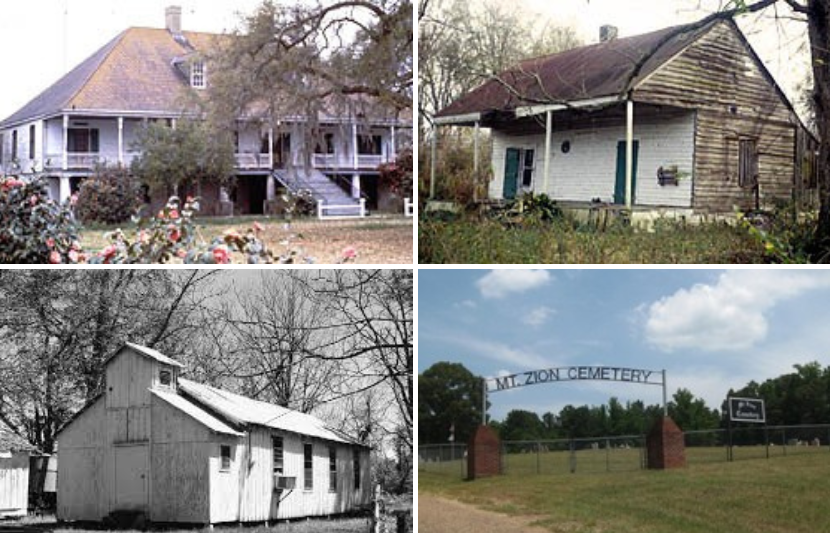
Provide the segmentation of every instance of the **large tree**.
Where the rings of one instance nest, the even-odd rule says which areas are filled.
[[[452,436],[453,442],[466,443],[481,422],[482,379],[474,375],[460,363],[439,362],[434,364],[419,375],[418,387],[419,391],[418,407],[419,429],[419,442],[423,444],[446,444]]]

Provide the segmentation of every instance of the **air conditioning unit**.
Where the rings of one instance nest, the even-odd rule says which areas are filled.
[[[285,476],[278,474],[274,474],[274,490],[293,490],[296,486],[296,477],[291,477]]]

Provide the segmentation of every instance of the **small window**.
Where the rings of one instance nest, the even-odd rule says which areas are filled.
[[[310,443],[304,443],[304,489],[307,491],[313,490],[313,445]]]
[[[360,135],[358,138],[358,153],[366,155],[382,155],[382,139],[381,135]]]
[[[336,492],[337,486],[337,475],[336,452],[336,448],[332,446],[333,447],[329,447],[329,467],[330,481],[329,492]]]
[[[220,454],[221,458],[220,471],[229,471],[231,466],[231,446],[227,445],[220,445]]]
[[[273,470],[274,474],[282,475],[284,471],[283,437],[272,437]]]
[[[354,482],[354,489],[359,491],[360,487],[361,476],[360,463],[360,454],[359,450],[355,449],[353,451],[353,460]]]
[[[320,154],[334,154],[334,133],[327,133],[323,135],[322,142],[318,141],[315,146],[315,153]]]
[[[29,130],[29,159],[35,159],[36,145],[35,137],[36,135],[36,130],[35,125],[30,125]]]
[[[171,372],[168,370],[161,370],[159,376],[160,383],[163,385],[168,385],[168,387],[171,383]]]
[[[535,150],[531,149],[524,150],[524,155],[522,167],[522,186],[529,189],[532,185],[534,168]]]
[[[756,141],[753,139],[741,139],[739,142],[738,181],[740,187],[748,188],[756,186],[758,177],[758,158]]]
[[[195,88],[205,88],[206,84],[205,67],[204,62],[198,61],[191,64],[191,86]]]

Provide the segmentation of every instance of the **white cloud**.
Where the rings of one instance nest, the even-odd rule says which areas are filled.
[[[648,341],[662,350],[670,352],[678,349],[695,348],[707,351],[735,351],[749,348],[766,338],[769,326],[766,315],[777,303],[814,289],[830,287],[830,272],[790,270],[734,270],[722,274],[714,284],[697,284],[688,289],[682,289],[645,307],[645,334]]]
[[[461,301],[454,304],[454,307],[459,308],[474,309],[477,307],[477,303],[472,300],[466,299]]]
[[[541,326],[543,324],[547,321],[548,317],[555,313],[554,309],[544,306],[540,306],[531,310],[521,318],[523,323],[535,327]]]
[[[543,286],[550,282],[552,278],[550,274],[547,270],[534,269],[505,269],[501,270],[493,270],[477,281],[476,284],[483,297],[488,298],[501,298],[511,293],[517,293],[526,291]]]
[[[430,335],[429,338],[452,344],[469,353],[471,357],[481,357],[504,364],[508,364],[513,369],[510,373],[523,369],[538,368],[549,366],[550,362],[530,348],[512,346],[496,341],[479,337],[474,337],[464,333],[450,333],[448,334]]]

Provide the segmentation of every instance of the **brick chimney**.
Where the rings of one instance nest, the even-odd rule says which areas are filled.
[[[604,42],[611,41],[617,38],[618,34],[618,27],[611,25],[602,25],[600,28],[600,42]]]
[[[165,9],[166,28],[172,35],[181,34],[181,6],[170,6]]]

